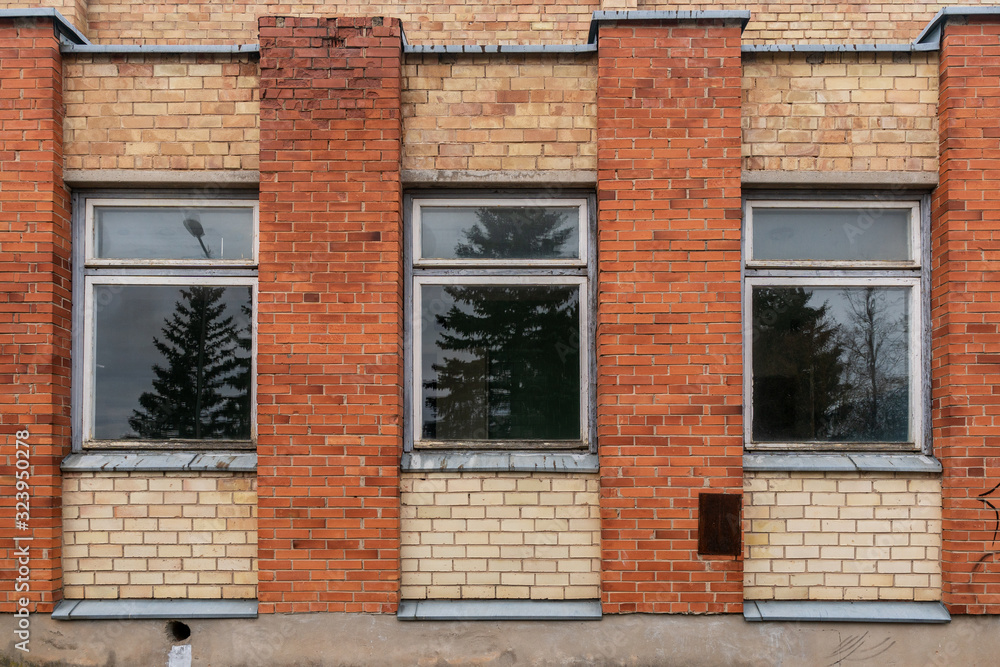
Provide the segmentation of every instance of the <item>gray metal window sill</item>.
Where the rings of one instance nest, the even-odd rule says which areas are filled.
[[[931,456],[918,454],[866,453],[744,453],[743,458],[743,468],[745,472],[888,472],[914,473],[940,473],[942,469],[941,463]]]
[[[52,614],[53,620],[98,620],[121,619],[202,619],[225,618],[256,618],[258,614],[258,601],[254,599],[207,600],[179,599],[117,599],[115,600],[64,600],[58,603]]]
[[[951,621],[950,615],[942,602],[872,601],[826,601],[744,600],[744,619],[749,622],[776,621],[857,622],[896,623],[947,623]]]
[[[506,620],[600,620],[602,616],[601,604],[599,600],[412,600],[400,602],[397,618],[402,621],[460,621],[483,620],[491,621]]]
[[[401,465],[403,471],[450,472],[487,472],[494,471],[517,472],[540,472],[595,473],[599,472],[599,461],[597,455],[589,452],[494,452],[472,451],[432,451],[428,450],[407,452],[403,454]]]
[[[94,451],[69,454],[61,463],[61,470],[65,472],[177,471],[256,472],[257,456],[256,452],[206,451],[134,452],[121,452]]]

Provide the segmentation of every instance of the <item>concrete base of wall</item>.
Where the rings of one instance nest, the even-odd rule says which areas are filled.
[[[168,634],[167,621],[54,621],[45,614],[30,617],[30,654],[15,650],[15,617],[0,614],[0,667],[58,665],[65,667],[143,665],[166,665],[172,645],[191,644],[192,666],[233,667],[270,667],[440,665],[512,666],[517,665],[569,665],[802,666],[844,664],[929,666],[994,666],[1000,651],[1000,616],[958,617],[948,625],[917,625],[818,623],[746,623],[740,615],[710,616],[651,615],[605,616],[602,621],[549,622],[401,622],[391,615],[307,614],[262,616],[255,620],[190,620],[191,637],[180,642]]]

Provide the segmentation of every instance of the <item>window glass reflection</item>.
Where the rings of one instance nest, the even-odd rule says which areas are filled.
[[[576,440],[581,439],[580,387],[580,287],[573,285],[426,285],[421,286],[421,347],[423,438],[441,440],[485,440],[489,439]]]
[[[253,256],[253,210],[248,207],[151,207],[95,206],[95,257],[105,259],[173,259],[208,260],[250,260]]]
[[[94,439],[251,439],[251,288],[247,286],[171,285],[95,285],[93,295],[95,363],[94,410]]]
[[[905,442],[909,440],[910,372],[908,289],[892,287],[756,287],[752,288],[753,348],[753,412],[752,435],[754,442]]]
[[[753,207],[753,260],[870,261],[905,261],[913,259],[910,247],[910,210],[875,208],[777,208]]]
[[[511,206],[468,207],[462,206],[421,206],[421,239],[420,256],[425,259],[455,259],[522,260],[569,259],[580,257],[579,242],[579,207]]]

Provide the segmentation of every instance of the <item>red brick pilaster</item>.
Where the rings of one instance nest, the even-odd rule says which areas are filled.
[[[261,18],[261,190],[258,364],[259,596],[263,612],[310,611],[393,612],[397,605],[399,529],[398,465],[401,446],[402,323],[400,154],[401,27],[395,18]]]
[[[1000,19],[988,16],[974,16],[947,24],[941,48],[939,114],[940,150],[940,184],[934,195],[932,217],[932,365],[933,431],[935,452],[943,464],[943,573],[944,599],[952,613],[1000,613],[1000,541],[995,510],[1000,504],[1000,413],[1000,193],[997,186],[1000,165]]]
[[[15,611],[15,601],[24,596],[30,601],[29,611],[48,612],[61,597],[61,485],[59,464],[70,448],[70,235],[68,195],[62,181],[62,67],[58,41],[51,19],[0,19],[0,490],[0,611]],[[16,481],[18,449],[30,456],[28,473],[29,514],[26,531],[16,526]],[[14,537],[31,537],[28,556],[29,592],[14,590],[19,565],[13,547]],[[16,433],[27,430],[27,448],[16,446]]]
[[[604,612],[734,612],[742,609],[742,563],[732,559],[697,555],[698,494],[704,491],[740,492],[742,484],[740,237],[741,68],[739,23],[717,21],[649,21],[605,24],[600,28],[598,102],[599,309],[597,338]]]

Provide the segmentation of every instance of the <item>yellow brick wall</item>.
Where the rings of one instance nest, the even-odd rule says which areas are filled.
[[[403,169],[538,170],[592,170],[596,168],[596,59],[593,54],[575,55],[566,54],[557,56],[517,55],[466,56],[435,55],[407,56],[404,67],[403,118],[404,133]]]
[[[938,69],[936,53],[893,54],[851,53],[810,54],[745,54],[743,70],[743,154],[744,170],[830,171],[920,171],[937,173],[937,117]]]
[[[745,527],[744,595],[746,599],[835,600],[941,600],[941,482],[936,477],[873,473],[749,473],[745,479],[744,515]]]
[[[64,81],[65,125],[65,168],[70,169],[164,169],[183,170],[228,169],[257,170],[259,142],[259,68],[256,60],[244,55],[104,55],[78,54],[66,57]]]
[[[942,6],[991,6],[995,0],[946,0],[930,3],[913,0],[889,0],[876,4],[860,0],[805,4],[791,0],[756,3],[680,2],[629,0],[536,0],[530,3],[517,0],[450,0],[439,3],[416,0],[399,3],[358,0],[298,0],[278,3],[259,0],[231,0],[222,4],[190,0],[155,4],[144,0],[90,0],[88,15],[92,40],[102,43],[256,43],[258,15],[393,16],[402,19],[408,39],[414,44],[431,43],[499,44],[504,43],[584,43],[586,39],[593,10],[749,10],[753,16],[744,34],[745,43],[904,43],[912,40]],[[16,7],[70,4],[74,0],[4,0],[0,6]]]
[[[947,6],[992,6],[995,0],[939,0],[932,2],[920,0],[884,0],[880,3],[866,0],[833,0],[806,3],[799,0],[776,0],[769,2],[743,4],[705,0],[698,2],[670,2],[666,0],[639,1],[639,10],[750,10],[751,20],[744,33],[744,43],[904,43],[912,41],[941,8]]]
[[[63,592],[66,599],[171,598],[256,598],[257,570],[257,496],[255,475],[234,473],[158,473],[154,472],[110,473],[65,473],[63,481]]]
[[[598,3],[581,3],[576,0],[537,0],[530,2],[471,0],[438,2],[411,0],[405,3],[391,2],[300,0],[276,3],[251,0],[230,0],[223,3],[173,2],[168,5],[137,0],[91,0],[89,17],[93,38],[101,41],[161,43],[180,40],[197,43],[251,43],[257,41],[257,19],[258,15],[386,16],[404,19],[405,33],[412,43],[515,43],[519,41],[558,43],[585,41],[590,18]]]
[[[592,599],[600,597],[600,529],[597,476],[527,473],[424,473],[403,475],[402,483],[401,559],[402,599]]]

